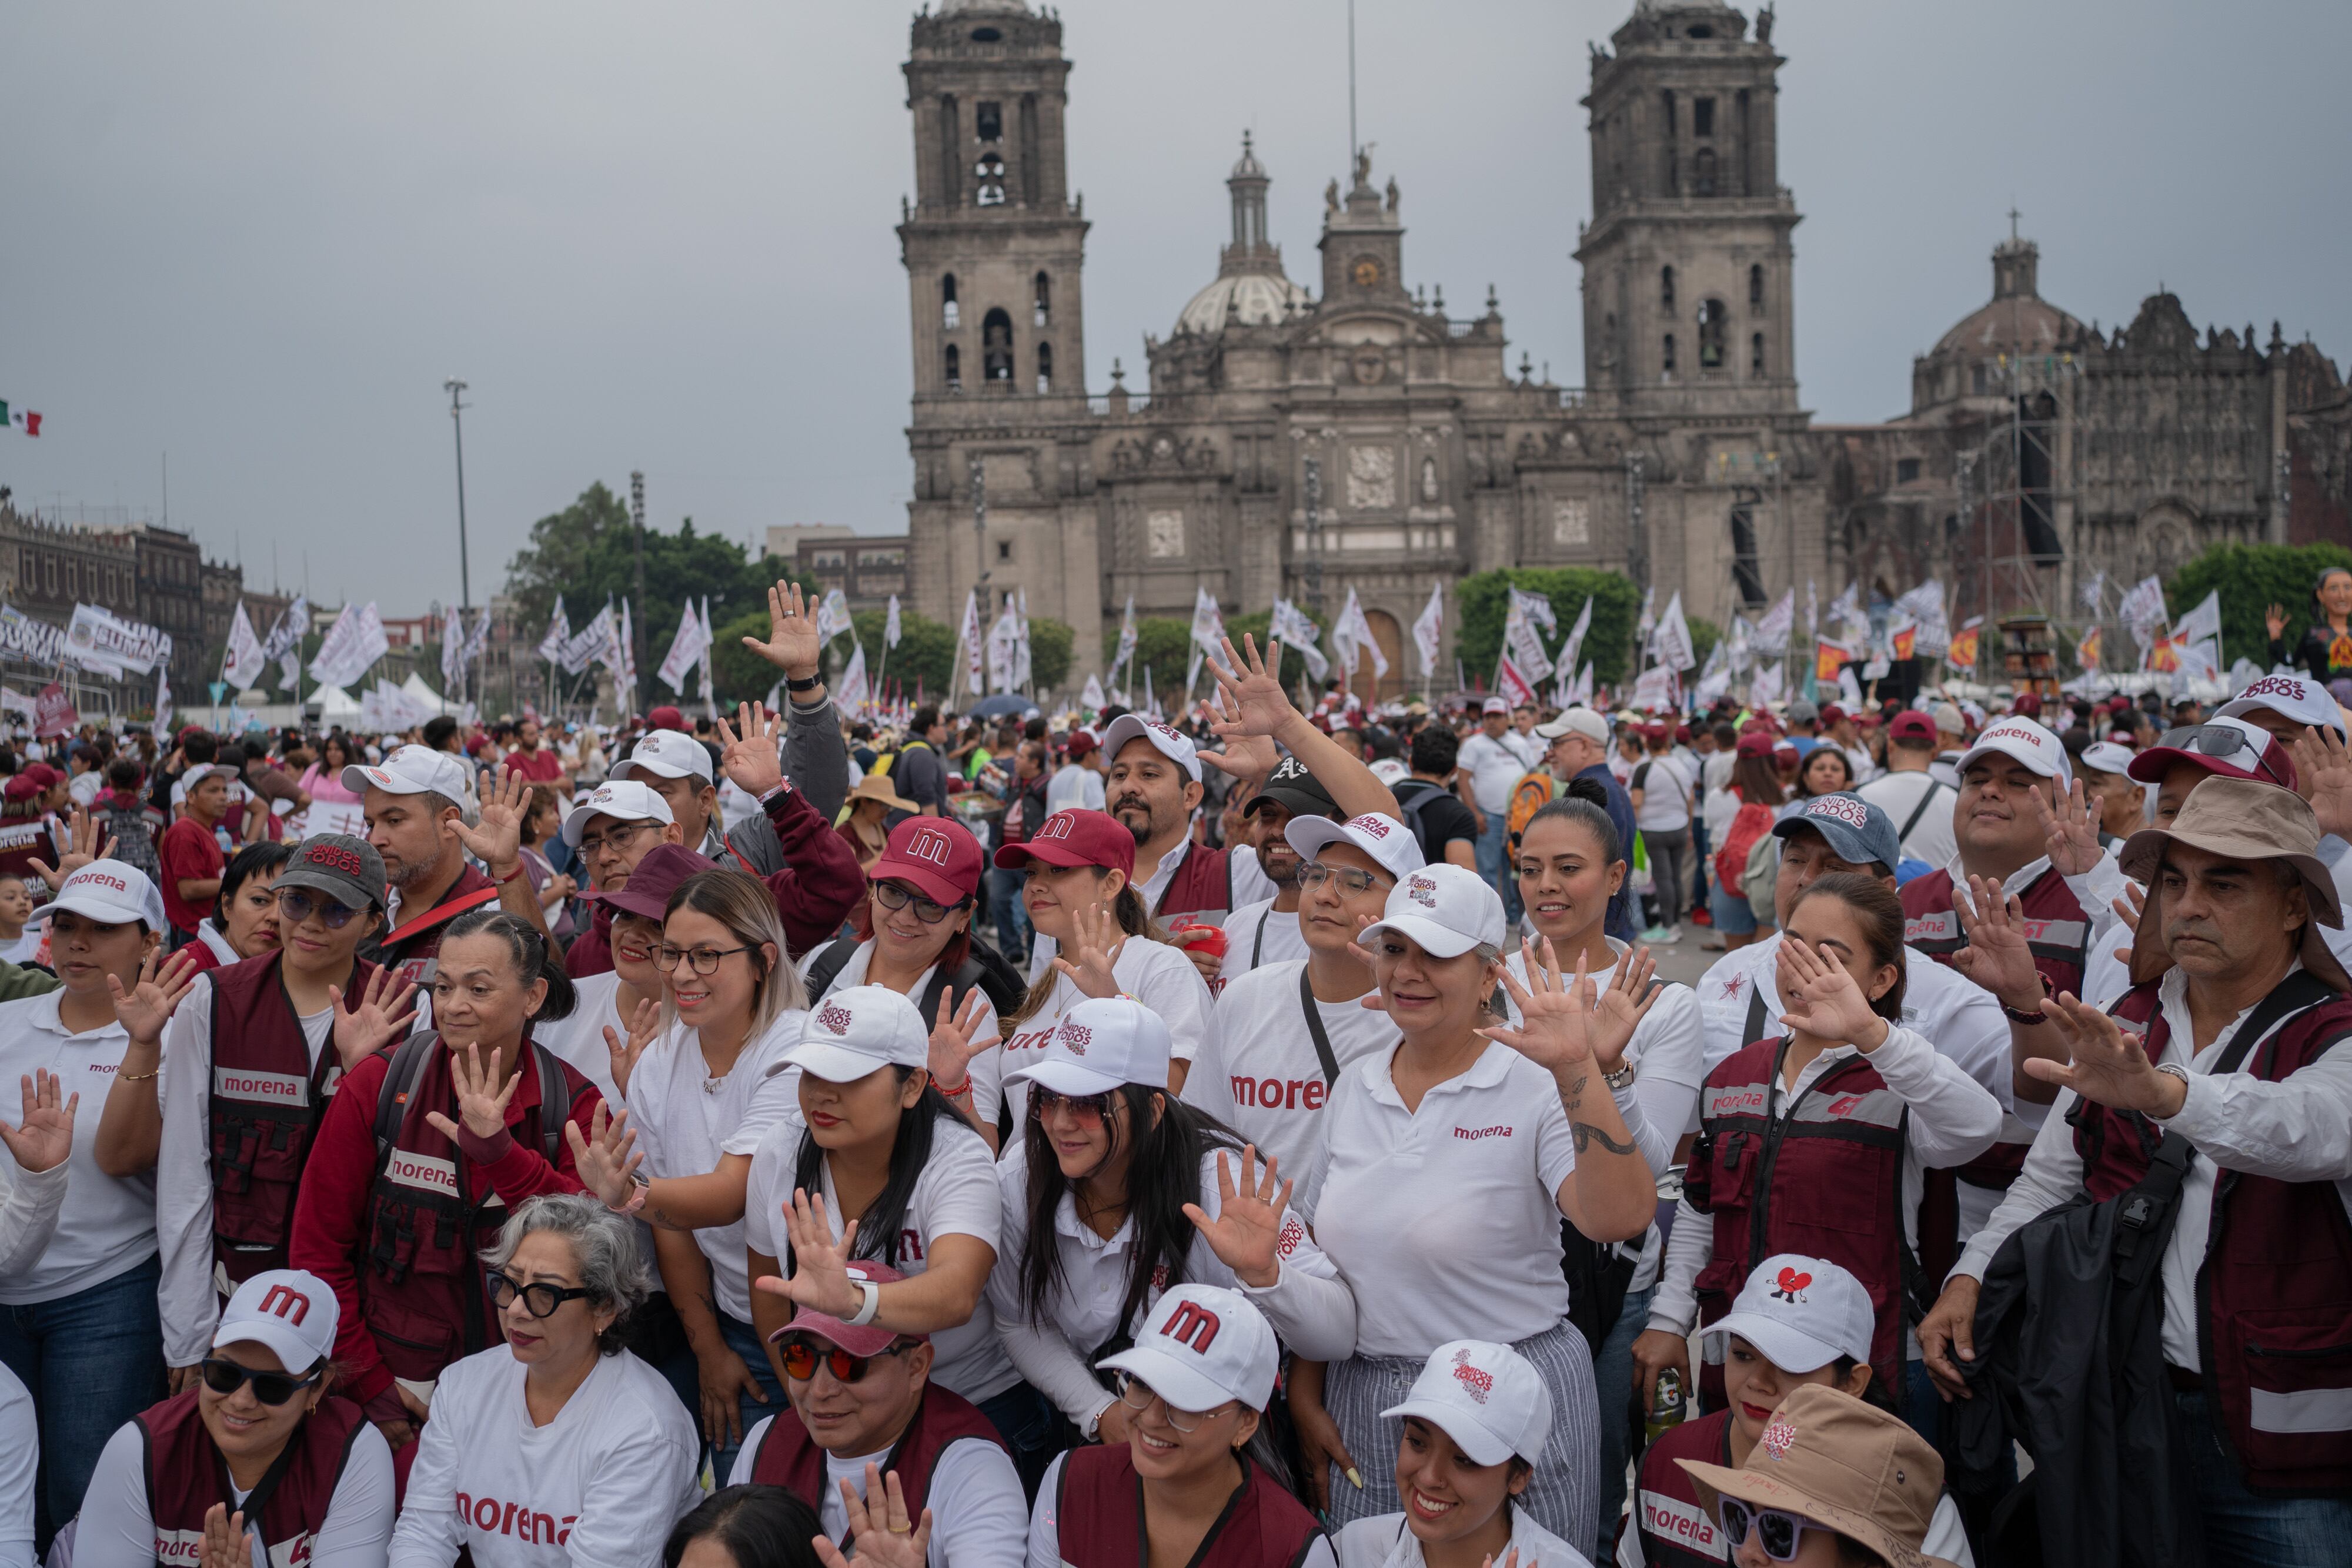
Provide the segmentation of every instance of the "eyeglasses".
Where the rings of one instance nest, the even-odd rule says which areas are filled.
[[[2158,741],[2158,747],[2180,749],[2212,758],[2227,758],[2247,750],[2256,750],[2255,768],[2284,786],[2287,782],[2274,772],[2269,762],[2269,747],[2261,747],[2242,731],[2226,725],[2208,724],[2179,727],[2165,732]]]
[[[606,850],[618,853],[639,834],[657,825],[648,821],[637,821],[615,826],[598,835],[583,835],[577,847],[583,859],[594,859]]]
[[[1765,1554],[1774,1562],[1786,1563],[1795,1559],[1805,1531],[1822,1531],[1826,1528],[1803,1516],[1775,1509],[1759,1509],[1732,1497],[1718,1495],[1717,1514],[1727,1537],[1724,1546],[1727,1552],[1735,1551],[1746,1543],[1752,1530],[1759,1533]]]
[[[836,1380],[848,1385],[862,1380],[877,1356],[861,1356],[804,1336],[792,1336],[778,1342],[779,1355],[787,1375],[795,1382],[812,1381],[821,1360]],[[887,1347],[879,1355],[898,1356],[909,1347],[907,1342]]]
[[[1359,896],[1381,887],[1382,880],[1361,869],[1327,865],[1319,862],[1307,862],[1298,872],[1298,883],[1303,890],[1315,890],[1336,878],[1344,893]]]
[[[1030,1102],[1030,1115],[1041,1121],[1052,1111],[1066,1111],[1083,1125],[1099,1125],[1110,1115],[1116,1096],[1108,1092],[1082,1096],[1069,1096],[1039,1087],[1033,1087]]]
[[[1117,1396],[1122,1405],[1137,1412],[1147,1411],[1155,1400],[1161,1404],[1167,1423],[1180,1433],[1190,1434],[1198,1430],[1222,1411],[1200,1412],[1180,1410],[1156,1391],[1123,1369],[1117,1375]]]
[[[282,1372],[258,1371],[223,1358],[206,1358],[200,1363],[200,1375],[206,1387],[219,1396],[229,1396],[249,1382],[257,1399],[265,1406],[280,1407],[301,1390],[318,1383],[322,1374],[317,1371],[299,1377]]]
[[[751,946],[743,946],[722,949],[707,947],[684,949],[663,944],[655,949],[654,961],[656,967],[665,973],[674,971],[682,960],[689,961],[693,973],[707,977],[715,973],[723,956],[751,951]]]
[[[905,909],[911,904],[918,919],[926,925],[937,925],[956,910],[964,907],[965,900],[953,904],[942,904],[900,883],[889,881],[881,881],[874,884],[876,895],[886,908],[896,911]]]
[[[496,1269],[486,1270],[486,1289],[493,1307],[502,1311],[520,1295],[529,1314],[537,1320],[551,1317],[566,1302],[577,1299],[589,1299],[593,1293],[584,1287],[562,1287],[545,1282],[520,1283]]]
[[[315,897],[307,889],[287,889],[277,893],[276,899],[280,917],[290,924],[299,926],[316,914],[329,930],[340,930],[362,912],[326,897]]]

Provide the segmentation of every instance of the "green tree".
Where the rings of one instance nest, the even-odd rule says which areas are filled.
[[[1180,701],[1191,652],[1191,624],[1189,620],[1141,616],[1137,622],[1138,643],[1133,668],[1121,674],[1120,685],[1131,691],[1138,704],[1143,700],[1145,670],[1150,670],[1154,694],[1165,712],[1170,703]],[[1106,670],[1117,654],[1119,638],[1117,622],[1107,622],[1103,635],[1103,660]]]
[[[1544,594],[1551,603],[1562,634],[1571,626],[1588,597],[1592,601],[1593,617],[1579,657],[1592,663],[1596,684],[1618,685],[1624,682],[1642,598],[1639,590],[1623,576],[1589,569],[1500,569],[1465,578],[1458,590],[1457,652],[1467,673],[1483,675],[1494,670],[1502,644],[1510,588]],[[1701,622],[1691,623],[1695,640]]]
[[[1033,617],[1029,623],[1032,660],[1032,689],[1042,696],[1061,688],[1068,679],[1074,654],[1075,631],[1066,622],[1042,617]]]
[[[2225,667],[2242,657],[2265,669],[2270,664],[2265,612],[2273,604],[2287,612],[2285,640],[2291,655],[2316,614],[2311,593],[2322,570],[2332,567],[2352,568],[2352,550],[2333,543],[2306,546],[2224,545],[2207,550],[2180,569],[2165,586],[2168,610],[2175,617],[2189,612],[2210,592],[2219,591],[2222,623],[2221,662]]]
[[[1722,632],[1714,622],[1698,616],[1686,616],[1685,621],[1692,640],[1694,655],[1699,667],[1704,667],[1708,655],[1722,638]]]

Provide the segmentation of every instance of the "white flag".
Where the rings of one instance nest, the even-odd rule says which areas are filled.
[[[328,685],[347,685],[356,680],[389,649],[376,604],[372,601],[361,608],[347,603],[324,639],[309,669],[313,679]]]
[[[1816,585],[1813,580],[1809,579],[1807,583],[1806,610],[1809,641],[1818,640],[1820,627]]]
[[[1505,631],[1505,641],[1519,675],[1529,685],[1549,674],[1553,666],[1542,645],[1541,641],[1520,593],[1514,589],[1509,597]]]
[[[1590,706],[1592,702],[1595,686],[1592,666],[1589,661],[1580,666],[1574,685],[1570,695],[1570,706]]]
[[[980,608],[976,590],[968,591],[966,610],[963,617],[961,641],[964,654],[963,677],[969,695],[976,700],[986,692],[985,651]]]
[[[1516,707],[1534,706],[1538,700],[1537,693],[1526,675],[1517,668],[1508,652],[1505,652],[1498,658],[1496,684],[1496,694]]]
[[[851,628],[851,618],[844,591],[837,587],[828,591],[822,601],[816,617],[816,630],[821,643],[828,642]]]
[[[2152,575],[2137,584],[2119,602],[2116,612],[2144,653],[2152,643],[2154,628],[2165,619],[2167,612],[2161,579]]]
[[[158,684],[154,705],[152,733],[160,737],[170,735],[174,708],[169,681],[168,664],[158,668]],[[241,601],[237,612],[239,624],[245,625],[248,640],[252,636],[249,623],[246,622],[244,610]],[[255,666],[257,674],[259,663],[257,643],[255,652]]]
[[[1556,662],[1563,671],[1578,664],[1582,643],[1591,624],[1593,600],[1588,596],[1558,653]]]
[[[440,666],[446,689],[455,690],[463,683],[466,653],[466,638],[459,608],[454,602],[446,607],[441,638]]]
[[[486,656],[492,625],[492,613],[489,606],[486,604],[477,611],[475,622],[466,640],[466,656],[468,662],[479,661]]]
[[[1213,652],[1220,650],[1223,633],[1223,622],[1221,609],[1216,599],[1203,587],[1196,588],[1196,603],[1191,628],[1191,641],[1195,646]]]
[[[1659,619],[1648,649],[1661,664],[1677,671],[1694,667],[1697,663],[1678,590],[1671,597],[1664,613]]]
[[[856,643],[848,664],[841,675],[836,697],[845,712],[856,713],[865,706],[868,696],[868,682],[865,653],[862,643]]]
[[[900,601],[898,595],[894,593],[888,598],[885,632],[886,649],[896,647],[901,640],[902,632]]]
[[[988,634],[985,658],[988,685],[991,692],[1004,693],[1013,690],[1019,631],[1013,601],[1008,598],[999,618]]]
[[[542,661],[552,663],[559,662],[571,633],[562,598],[560,593],[554,605],[546,632],[538,647],[538,655]]]
[[[1017,606],[1017,637],[1013,680],[1014,690],[1025,690],[1031,685],[1034,671],[1033,652],[1024,586],[1016,590],[1015,600]]]
[[[629,600],[624,596],[615,633],[617,663],[616,678],[623,690],[622,699],[624,714],[634,713],[638,693],[638,678],[635,665],[632,611]]]
[[[1858,636],[1867,635],[1867,620],[1860,606],[1860,583],[1849,583],[1829,608],[1829,619],[1833,625],[1843,625]]]
[[[1120,671],[1128,666],[1137,649],[1139,636],[1137,628],[1133,594],[1128,596],[1123,616],[1117,652],[1111,669],[1111,677],[1115,681],[1118,678]]]
[[[707,716],[714,720],[719,717],[712,665],[712,653],[715,638],[709,613],[709,601],[706,595],[700,604],[698,614],[701,630],[701,648],[697,659],[702,685]]]
[[[1146,716],[1156,718],[1160,716],[1152,688],[1152,671],[1147,664],[1144,668],[1144,677],[1145,694],[1143,710]]]
[[[1727,639],[1728,648],[1718,643],[1718,649],[1723,647],[1727,669],[1733,673],[1743,673],[1750,666],[1753,645],[1753,632],[1750,624],[1745,617],[1735,612],[1732,618],[1732,628]]]
[[[253,627],[245,604],[241,598],[236,605],[227,638],[221,678],[235,690],[245,690],[259,678],[266,665],[262,644]]]
[[[1433,678],[1442,643],[1444,611],[1443,583],[1433,583],[1430,598],[1422,613],[1413,623],[1412,631],[1424,681]]]
[[[1509,590],[1510,601],[1520,608],[1528,621],[1549,632],[1557,632],[1558,628],[1555,612],[1547,595],[1513,588]]]
[[[2095,572],[2093,579],[2082,587],[2080,595],[2083,605],[2095,618],[2102,613],[2106,574],[2103,570]]]
[[[2210,641],[2218,641],[2221,632],[2221,610],[2217,590],[2171,625],[2172,636],[2191,645]],[[2218,665],[2213,672],[2218,676]]]
[[[1375,679],[1385,678],[1390,665],[1369,622],[1356,590],[1351,586],[1340,618],[1331,630],[1332,651],[1339,655],[1344,677],[1352,680],[1354,671],[1362,657],[1368,654],[1372,661]]]
[[[1269,639],[1299,654],[1307,665],[1310,679],[1318,683],[1324,679],[1329,668],[1328,661],[1317,645],[1320,633],[1314,622],[1288,600],[1277,598],[1275,601],[1269,627]]]
[[[1750,685],[1749,707],[1759,709],[1782,698],[1786,687],[1782,666],[1776,663],[1766,663],[1759,665]]]
[[[657,675],[676,694],[684,695],[688,674],[698,669],[699,658],[705,645],[702,626],[692,601],[688,599],[680,617],[670,648],[657,669]]]
[[[1081,697],[1081,708],[1090,713],[1097,712],[1108,704],[1099,677],[1089,674]]]
[[[1757,623],[1751,643],[1754,653],[1762,657],[1778,658],[1786,654],[1793,628],[1795,610],[1795,591],[1792,586]]]
[[[1645,588],[1636,629],[1637,636],[1644,641],[1645,645],[1655,625],[1654,597],[1654,587]]]

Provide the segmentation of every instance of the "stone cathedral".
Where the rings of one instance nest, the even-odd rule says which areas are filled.
[[[1228,180],[1233,225],[1215,276],[1144,349],[1148,386],[1084,386],[1084,214],[1066,181],[1068,62],[1059,17],[1013,0],[947,0],[916,18],[907,73],[917,184],[899,229],[913,329],[909,589],[915,609],[952,624],[976,580],[994,609],[1011,591],[1076,629],[1076,675],[1100,668],[1102,634],[1131,595],[1139,613],[1186,617],[1204,586],[1230,616],[1265,610],[1279,595],[1334,616],[1354,588],[1390,660],[1389,692],[1409,684],[1405,632],[1437,582],[1503,566],[1582,566],[1643,576],[1718,625],[1811,580],[1830,592],[1857,570],[1895,592],[1934,570],[1966,578],[1962,512],[2006,494],[2013,535],[2032,531],[2052,587],[2080,560],[2121,574],[2217,537],[2289,537],[2280,476],[2311,473],[2309,515],[2291,531],[2343,534],[2347,425],[2342,383],[2317,350],[2221,335],[2200,348],[2177,301],[2160,295],[2111,342],[2035,298],[2031,246],[2012,240],[1997,258],[1997,297],[1917,363],[1913,413],[1883,426],[1815,427],[1795,382],[1791,235],[1801,217],[1779,169],[1773,18],[1704,0],[1644,0],[1591,58],[1587,106],[1594,212],[1581,230],[1583,385],[1550,385],[1513,356],[1495,298],[1459,317],[1408,280],[1404,193],[1365,156],[1326,189],[1312,285],[1293,279],[1266,225],[1271,174],[1245,137]],[[2160,396],[2177,439],[2197,443],[2205,488],[2172,483],[2182,466],[2126,456],[2135,397]],[[2022,408],[2057,469],[2000,463],[1988,424]],[[2228,441],[2190,429],[2201,409],[2236,409]],[[2309,460],[2284,456],[2300,417]],[[1960,451],[1989,457],[1962,479]],[[2079,370],[2041,371],[2071,351]]]

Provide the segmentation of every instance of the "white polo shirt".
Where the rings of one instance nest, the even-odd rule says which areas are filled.
[[[982,1122],[993,1125],[997,1122],[1002,1103],[1003,1061],[1001,1050],[986,1050],[971,1059],[968,1070],[975,1110]],[[859,944],[832,980],[826,995],[866,983],[876,944],[871,938]],[[974,1025],[971,1040],[996,1040],[999,1031],[998,1016],[992,1002],[976,988],[982,999],[982,1009]],[[927,993],[938,968],[936,965],[926,968],[906,994],[920,1011],[921,998]],[[804,979],[825,946],[820,946],[805,955],[798,967]],[[942,998],[953,1009],[952,988],[942,990]],[[924,1019],[927,1027],[938,1020]],[[819,998],[811,997],[812,1007]]]
[[[935,1124],[931,1151],[908,1196],[895,1266],[909,1279],[926,1272],[928,1250],[944,1235],[973,1237],[997,1249],[1002,1225],[1001,1201],[994,1177],[994,1156],[982,1138],[959,1117]],[[790,1239],[783,1215],[791,1202],[805,1125],[797,1108],[771,1125],[753,1155],[742,1234],[748,1249],[782,1261]],[[977,1404],[1014,1385],[1019,1375],[1005,1354],[984,1289],[971,1318],[961,1326],[934,1333],[932,1381]],[[835,1237],[841,1236],[845,1222],[827,1162],[819,1159],[818,1181]]]
[[[32,1305],[93,1288],[142,1264],[158,1250],[153,1175],[120,1178],[107,1176],[97,1165],[95,1133],[104,1104],[130,1041],[126,1032],[117,1021],[80,1034],[69,1033],[60,1020],[61,989],[0,1004],[0,1083],[11,1084],[41,1070],[58,1075],[62,1098],[80,1094],[81,1103],[68,1161],[67,1190],[53,1237],[37,1262],[0,1280],[0,1305]]]
[[[1207,987],[1189,957],[1174,946],[1143,937],[1127,937],[1113,958],[1112,974],[1121,991],[1160,1016],[1171,1032],[1173,1058],[1189,1062],[1197,1056],[1207,1033],[1210,999]],[[1023,1023],[999,1051],[1003,1100],[1011,1105],[1013,1135],[1006,1140],[1008,1149],[1019,1145],[1028,1105],[1028,1082],[1011,1077],[1014,1071],[1038,1059],[1064,1016],[1087,997],[1066,975],[1057,975],[1054,988],[1038,1012]]]
[[[1008,1453],[993,1443],[961,1440],[949,1445],[938,1458],[928,1482],[924,1505],[934,1516],[926,1558],[928,1568],[1018,1568],[1024,1559],[1029,1514],[1024,1492]],[[819,1521],[827,1535],[837,1542],[847,1532],[847,1517],[839,1489],[845,1480],[861,1499],[866,1496],[866,1465],[881,1466],[890,1454],[887,1448],[877,1453],[843,1458],[827,1453]],[[746,1435],[726,1484],[751,1483],[758,1448],[774,1419],[799,1419],[790,1412],[761,1419]]]
[[[1271,896],[1230,911],[1220,923],[1227,936],[1227,947],[1220,970],[1221,982],[1228,983],[1256,967],[1289,960],[1303,960],[1307,951],[1297,912],[1277,913]]]
[[[1427,1091],[1416,1111],[1407,1111],[1391,1078],[1394,1051],[1376,1052],[1346,1070],[1323,1114],[1325,1144],[1294,1197],[1332,1263],[1359,1289],[1357,1349],[1364,1356],[1421,1359],[1448,1339],[1475,1338],[1510,1343],[1552,1329],[1568,1312],[1568,1289],[1561,1272],[1559,1187],[1575,1167],[1571,1129],[1551,1075],[1502,1044],[1489,1044],[1468,1071]]]
[[[78,1568],[150,1568],[160,1561],[147,1482],[145,1434],[138,1425],[127,1422],[109,1438],[92,1472],[72,1541],[71,1563]],[[396,1518],[393,1453],[378,1429],[364,1425],[352,1437],[347,1459],[331,1492],[324,1519],[309,1542],[303,1561],[323,1566],[382,1560]],[[169,1562],[199,1562],[200,1534],[179,1532]],[[251,1568],[279,1568],[248,1535]],[[230,1482],[231,1493],[239,1504],[251,1494]],[[32,1455],[26,1453],[27,1521]],[[0,1552],[0,1564],[16,1562]]]
[[[1405,1513],[1400,1512],[1355,1520],[1342,1526],[1333,1538],[1339,1568],[1426,1568],[1421,1540],[1411,1531]],[[1592,1568],[1589,1557],[1544,1529],[1517,1501],[1509,1504],[1510,1544],[1492,1560],[1499,1564],[1515,1550],[1522,1568]]]
[[[1482,729],[1462,743],[1457,755],[1457,767],[1471,775],[1473,797],[1480,811],[1490,816],[1507,808],[1511,789],[1521,776],[1531,769],[1517,747],[1487,736]]]
[[[443,1371],[434,1393],[432,1418],[423,1426],[390,1550],[390,1568],[446,1568],[464,1549],[477,1568],[573,1568],[574,1563],[653,1565],[676,1521],[702,1500],[696,1475],[700,1442],[692,1418],[664,1378],[628,1351],[601,1357],[550,1424],[535,1426],[524,1400],[525,1368],[503,1343],[460,1360]]]
[[[1186,1080],[1181,1100],[1232,1127],[1293,1178],[1303,1177],[1320,1145],[1321,1113],[1330,1092],[1307,1021],[1299,987],[1307,962],[1301,957],[1253,969],[1230,982],[1211,1011],[1207,1039]],[[1311,1004],[1327,1034],[1339,1069],[1395,1043],[1399,1031],[1385,1013],[1368,1009],[1358,999]]]

